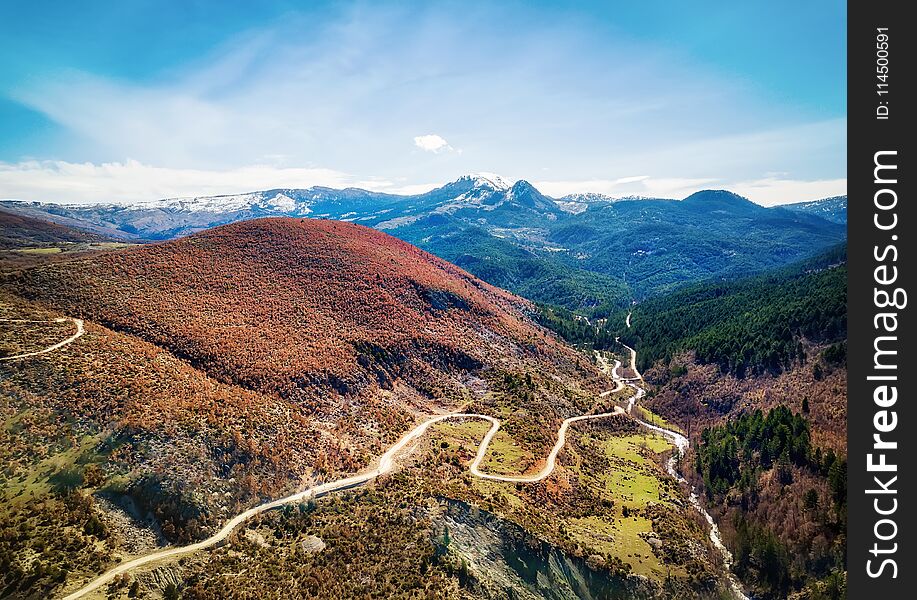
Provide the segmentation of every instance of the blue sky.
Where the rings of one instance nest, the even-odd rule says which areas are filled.
[[[703,187],[731,188],[764,205],[846,193],[846,5],[842,2],[604,2],[598,3],[390,2],[358,3],[123,0],[119,2],[16,2],[0,6],[0,198],[69,202],[122,201],[315,185],[355,185],[386,191],[417,192],[474,171],[497,172],[509,180],[525,178],[552,195],[581,191],[680,197]]]

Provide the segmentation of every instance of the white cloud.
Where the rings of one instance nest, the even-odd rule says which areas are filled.
[[[645,175],[639,176],[634,176],[619,178],[614,182],[620,184],[631,183],[641,181],[649,179],[649,176]]]
[[[425,151],[436,153],[439,153],[445,151],[452,151],[453,149],[443,137],[435,134],[429,134],[414,137],[413,139],[415,146]]]
[[[407,184],[401,185],[393,184],[389,187],[380,188],[376,190],[388,193],[407,195],[414,195],[421,194],[442,186],[444,182],[437,182],[435,183]]]
[[[17,163],[0,163],[0,198],[61,203],[125,203],[174,197],[231,194],[282,187],[309,187],[318,185],[341,188],[351,186],[396,193],[401,189],[384,179],[363,180],[332,169],[318,168],[286,168],[267,165],[258,165],[222,170],[182,169],[160,167],[129,161],[98,164],[57,161],[28,161]]]
[[[641,195],[666,198],[681,198],[716,182],[716,179],[706,178],[655,178],[648,176],[634,176],[614,179],[599,179],[552,181],[538,181],[533,184],[541,191],[551,196],[560,197],[568,194],[593,192],[614,196]]]

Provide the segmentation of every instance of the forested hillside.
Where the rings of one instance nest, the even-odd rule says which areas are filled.
[[[628,330],[621,328],[622,315],[613,321],[625,343],[640,348],[639,365],[645,368],[659,360],[668,361],[678,352],[693,350],[699,362],[716,364],[724,371],[739,375],[778,372],[801,360],[804,352],[800,337],[822,343],[838,342],[846,337],[847,311],[845,248],[841,247],[819,257],[789,268],[744,280],[694,285],[671,294],[647,300],[635,307],[631,318],[632,328]]]
[[[666,363],[679,353],[693,351],[698,362],[718,365],[722,371],[740,376],[778,372],[800,362],[804,357],[802,338],[818,343],[835,343],[824,356],[834,364],[845,361],[846,313],[846,247],[842,245],[811,259],[757,276],[730,281],[707,282],[688,286],[672,293],[654,297],[627,309],[620,309],[607,313],[601,310],[586,311],[591,317],[549,304],[539,305],[539,321],[576,346],[600,349],[617,348],[616,336],[629,346],[639,348],[638,365],[642,370],[661,360]],[[630,312],[630,329],[624,324]]]
[[[790,593],[809,586],[809,597],[842,598],[844,588],[847,478],[846,458],[811,444],[809,424],[804,415],[792,413],[786,406],[780,406],[765,413],[757,410],[703,431],[696,452],[696,471],[703,479],[708,501],[723,507],[729,519],[728,541],[734,552],[736,572],[746,581],[753,582],[756,598],[786,598]]]
[[[629,303],[630,293],[627,285],[613,276],[589,270],[582,265],[569,265],[548,254],[492,235],[483,228],[476,226],[469,227],[457,221],[437,215],[400,232],[393,231],[430,252],[465,269],[491,284],[509,290],[531,300],[572,309],[591,309],[597,306],[605,306],[617,310]]]
[[[328,405],[327,391],[347,397],[402,379],[434,386],[427,391],[437,397],[447,392],[435,386],[433,367],[446,370],[481,368],[495,353],[548,353],[572,364],[577,357],[529,322],[525,315],[532,310],[525,301],[475,279],[454,266],[383,233],[352,224],[306,219],[267,219],[229,225],[175,241],[95,257],[73,264],[31,270],[9,283],[22,293],[161,345],[222,381],[304,402],[307,406]],[[494,342],[482,343],[475,326],[492,330]]]

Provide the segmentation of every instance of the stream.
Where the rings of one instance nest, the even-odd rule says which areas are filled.
[[[678,470],[678,464],[690,445],[688,438],[680,433],[651,424],[633,416],[632,412],[639,399],[645,395],[645,390],[631,380],[642,380],[642,376],[635,369],[636,355],[636,350],[625,345],[631,353],[631,365],[637,376],[626,380],[619,375],[618,371],[621,366],[620,361],[615,360],[615,366],[610,370],[610,374],[616,383],[625,383],[635,391],[628,399],[626,412],[632,416],[637,423],[668,438],[676,446],[676,451],[666,462],[665,468],[670,475],[689,489],[689,501],[696,510],[701,513],[709,526],[709,538],[720,555],[724,565],[727,579],[731,590],[737,600],[752,600],[744,591],[740,583],[731,570],[734,558],[728,548],[724,545],[719,528],[710,514],[705,508],[696,490]],[[599,361],[600,365],[607,367],[607,360],[603,356]],[[601,354],[596,352],[597,357]]]

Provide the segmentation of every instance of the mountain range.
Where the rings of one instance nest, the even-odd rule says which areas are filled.
[[[805,258],[846,239],[846,196],[767,209],[728,191],[706,189],[679,200],[639,197],[616,198],[600,194],[576,194],[557,199],[544,195],[528,181],[507,182],[494,174],[467,175],[438,188],[418,195],[393,195],[352,188],[275,189],[236,195],[169,199],[134,204],[72,205],[2,202],[3,209],[127,240],[160,240],[178,237],[223,224],[267,216],[309,217],[349,221],[382,230],[454,263],[490,283],[534,300],[573,309],[608,310],[694,281],[751,274]]]

